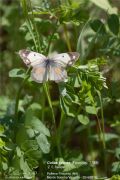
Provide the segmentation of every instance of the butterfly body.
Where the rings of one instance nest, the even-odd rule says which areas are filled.
[[[79,57],[79,53],[75,52],[64,53],[58,54],[52,57],[47,57],[39,53],[23,49],[24,50],[20,50],[19,53],[20,56],[23,60],[26,65],[29,66],[33,67],[31,74],[32,79],[37,82],[40,83],[44,82],[49,80],[57,82],[64,81],[67,77],[67,73],[65,69],[67,66],[71,66]]]
[[[53,67],[55,64],[54,60],[48,58],[48,59],[45,60],[45,64],[46,68],[50,68],[51,64]]]

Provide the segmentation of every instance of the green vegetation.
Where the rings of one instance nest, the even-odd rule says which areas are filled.
[[[47,175],[51,177],[50,173],[61,173],[62,179],[68,176],[72,176],[71,179],[102,179],[119,180],[120,168],[120,78],[120,17],[119,13],[120,5],[119,1],[109,0],[103,0],[99,1],[95,0],[60,0],[56,1],[42,0],[1,0],[0,3],[1,18],[2,22],[0,28],[1,39],[0,42],[1,49],[0,64],[1,83],[0,96],[0,179],[34,179],[47,179]],[[21,49],[29,49],[43,54],[47,56],[49,54],[76,51],[80,53],[80,58],[72,67],[67,68],[68,76],[68,81],[59,83],[49,81],[41,84],[34,82],[30,77],[30,73],[31,69],[26,67],[16,52]]]

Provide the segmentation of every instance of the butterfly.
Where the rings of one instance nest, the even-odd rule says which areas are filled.
[[[66,67],[68,66],[72,66],[74,63],[79,57],[79,53],[77,52],[72,52],[57,54],[50,58],[45,56],[42,54],[25,49],[23,49],[18,52],[18,53],[22,59],[25,64],[29,67],[32,67],[31,76],[31,78],[35,81],[39,83],[42,83],[49,80],[51,81],[60,82],[65,81],[66,78],[67,80],[67,74]]]

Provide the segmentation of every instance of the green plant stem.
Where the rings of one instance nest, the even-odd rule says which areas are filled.
[[[102,132],[101,124],[97,114],[96,112],[97,121],[100,133],[98,133],[98,136],[103,145],[103,149],[104,147],[104,140],[105,139],[101,138]],[[90,99],[94,108],[96,109],[96,106],[94,100],[94,99],[91,95],[91,93],[88,93]],[[96,89],[96,91],[97,91],[97,90]],[[96,111],[97,111],[98,110],[96,110]]]
[[[42,118],[41,118],[44,123],[45,113],[45,105],[46,99],[45,94],[44,87],[42,87],[42,91],[44,98],[43,96],[42,104],[41,104],[43,109],[42,112]],[[40,93],[41,93],[41,92],[40,91]]]
[[[41,40],[37,27],[36,22],[34,20],[35,16],[34,18],[34,14],[32,8],[31,0],[29,0],[30,7],[32,14],[32,23],[37,37],[37,44],[38,46],[36,48],[37,51],[41,51],[41,42],[42,44]]]
[[[77,44],[77,50],[80,54],[81,55],[80,60],[81,58],[81,64],[85,64],[83,62],[85,58],[83,55],[83,43],[82,45],[83,37],[85,36],[83,36],[85,32],[87,27],[88,27],[90,20],[89,18],[88,20],[83,27],[79,35],[79,36]]]
[[[97,121],[99,129],[100,135],[99,134],[99,138],[102,142],[101,138],[102,130],[100,121],[97,114],[96,115]]]
[[[92,141],[90,141],[88,140],[89,145],[90,149],[90,150],[92,161],[94,161],[94,158],[92,153],[93,151],[93,145]],[[97,176],[97,170],[95,165],[92,169],[93,171],[93,175],[94,177],[93,178]],[[91,137],[91,129],[90,124],[88,124],[88,128],[87,129],[88,133],[88,137]]]
[[[100,92],[97,92],[99,97],[101,109],[101,113],[102,125],[102,131],[104,144],[102,145],[104,145],[104,149],[106,149],[105,136],[105,131],[104,120],[103,107],[102,101],[101,94]]]
[[[28,15],[28,11],[27,7],[26,0],[22,0],[21,3],[22,1],[22,7],[24,12],[24,16],[26,20],[27,27],[30,33],[34,43],[36,51],[37,50],[38,52],[38,48],[36,39],[33,32],[33,27],[31,26],[33,26],[31,21]]]
[[[44,83],[43,86],[48,100],[49,106],[51,110],[52,117],[52,121],[54,125],[56,131],[56,123],[53,109],[52,104],[52,103],[49,91],[47,83]]]
[[[66,24],[63,24],[65,34],[67,46],[69,51],[71,52],[72,50],[69,38],[68,36]]]
[[[83,53],[82,46],[82,40],[84,36],[83,36],[87,28],[88,26],[89,28],[89,24],[91,20],[92,19],[88,19],[88,20],[82,29],[82,30],[79,36],[77,46],[77,51],[80,52],[81,56],[81,63],[84,64],[86,63],[86,60],[93,47],[95,43],[95,41],[97,38],[99,34],[101,27],[100,27],[93,38],[92,37],[91,43],[88,44],[88,47],[85,53],[83,55],[82,51]]]
[[[59,140],[58,136],[59,138],[57,131],[56,122],[54,114],[54,109],[53,111],[52,103],[49,91],[47,84],[48,83],[44,83],[43,86],[48,100],[49,106],[51,110],[52,116],[52,122],[54,125],[55,137],[54,135],[55,139],[55,144],[57,148],[58,154],[60,156],[61,156],[61,152],[60,147]]]
[[[18,121],[18,109],[19,103],[21,92],[24,86],[24,85],[28,79],[30,77],[28,75],[30,71],[30,68],[28,68],[28,70],[26,72],[26,78],[23,79],[25,80],[23,80],[19,89],[16,97],[15,110],[15,120],[17,124]]]
[[[68,0],[69,5],[73,4],[72,3],[72,1],[70,0]]]
[[[50,46],[53,38],[56,31],[56,29],[55,29],[52,34],[48,43],[48,46],[46,50],[46,54],[49,54]],[[56,25],[57,27],[57,22]]]
[[[61,144],[61,136],[62,134],[65,121],[64,114],[62,110],[61,111],[60,124],[59,125],[58,132],[57,141],[59,153],[62,158]]]
[[[107,154],[106,156],[106,150],[105,152],[106,148],[105,135],[105,129],[104,122],[105,124],[104,119],[103,107],[101,94],[98,90],[97,93],[100,101],[101,111],[102,126],[102,132],[103,146],[104,160],[104,164],[106,174],[107,172],[107,156],[106,158]]]

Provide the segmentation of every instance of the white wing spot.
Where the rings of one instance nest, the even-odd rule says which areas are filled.
[[[26,64],[29,64],[30,62],[27,58],[25,61]]]
[[[71,60],[68,64],[68,65],[72,65],[73,62]]]
[[[75,56],[73,56],[73,59],[75,59]]]
[[[26,57],[25,53],[24,55],[23,53],[23,57]]]

